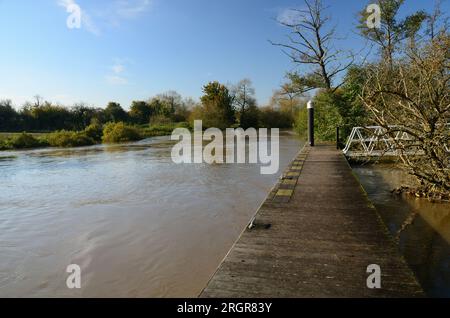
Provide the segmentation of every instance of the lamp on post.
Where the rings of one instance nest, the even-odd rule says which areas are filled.
[[[308,120],[308,133],[309,145],[313,147],[314,145],[314,105],[312,101],[311,100],[307,102]]]

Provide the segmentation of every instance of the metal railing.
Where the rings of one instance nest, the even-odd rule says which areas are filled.
[[[366,127],[354,127],[348,139],[343,152],[347,157],[370,157],[393,156],[399,156],[401,153],[409,155],[420,155],[424,153],[414,145],[414,138],[400,129],[396,130],[400,126],[388,126],[395,132],[388,133],[387,129],[380,126],[370,126]],[[446,143],[444,146],[447,152],[450,152],[450,147]],[[446,124],[448,128],[450,128],[450,124]]]

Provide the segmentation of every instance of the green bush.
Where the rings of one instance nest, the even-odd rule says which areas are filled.
[[[334,141],[336,137],[336,127],[343,127],[344,123],[344,119],[340,112],[341,110],[345,109],[345,102],[338,93],[334,93],[323,90],[318,92],[314,99],[314,112],[315,136],[317,140],[324,141]],[[308,127],[307,110],[306,108],[302,108],[299,112],[295,125],[295,127],[300,136],[306,137]]]
[[[142,137],[138,129],[134,127],[126,125],[122,122],[116,123],[109,123],[104,126],[102,140],[106,143],[117,143],[131,141],[136,141],[142,139]]]
[[[19,135],[12,137],[5,141],[4,142],[6,149],[23,149],[36,148],[44,145],[41,141],[34,137],[30,134],[24,132]]]
[[[85,132],[78,132],[61,130],[63,131],[60,131],[48,134],[46,138],[49,145],[53,147],[74,147],[87,146],[95,144],[94,140],[88,136],[87,136]]]
[[[297,117],[295,121],[295,129],[301,138],[307,138],[308,130],[308,114],[307,109],[306,107],[302,107],[299,111]]]
[[[100,143],[102,140],[103,133],[103,129],[101,125],[97,123],[93,123],[87,127],[86,128],[84,131],[85,135],[87,136],[96,142]]]

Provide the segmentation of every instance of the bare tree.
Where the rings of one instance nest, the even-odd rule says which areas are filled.
[[[32,106],[39,107],[43,104],[44,100],[44,98],[40,95],[36,94],[38,95],[33,96],[34,100],[34,105]]]
[[[257,103],[254,97],[255,93],[255,89],[253,88],[252,83],[250,79],[244,79],[240,81],[235,85],[229,89],[233,97],[233,106],[242,114],[252,105]]]
[[[393,67],[386,61],[372,68],[363,91],[362,100],[364,104],[371,112],[376,123],[384,128],[387,136],[393,138],[399,134],[405,134],[410,137],[410,141],[395,140],[396,149],[400,152],[400,159],[409,172],[418,178],[422,184],[424,193],[450,193],[450,74],[449,70],[450,64],[450,36],[446,34],[441,34],[430,43],[413,50],[407,49],[406,58],[394,62]]]
[[[290,9],[295,15],[295,17],[287,20],[281,19],[277,20],[280,24],[290,29],[287,43],[276,43],[271,41],[272,44],[283,48],[283,52],[291,58],[293,62],[305,68],[305,75],[292,74],[297,81],[293,81],[299,92],[305,92],[317,88],[324,88],[335,91],[341,84],[335,85],[335,80],[338,74],[346,70],[353,62],[353,58],[351,54],[345,55],[343,51],[335,48],[332,43],[337,39],[335,32],[336,27],[328,27],[331,21],[330,17],[325,15],[326,7],[324,7],[321,0],[304,0],[306,9]]]

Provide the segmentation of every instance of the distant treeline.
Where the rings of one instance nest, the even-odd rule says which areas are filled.
[[[60,130],[79,131],[83,130],[92,123],[103,124],[110,122],[124,122],[137,125],[144,124],[149,124],[151,120],[164,119],[168,121],[178,122],[187,120],[189,105],[195,103],[190,100],[183,100],[180,95],[174,92],[159,95],[148,101],[133,101],[129,111],[126,111],[119,103],[111,102],[104,108],[99,108],[93,107],[83,104],[77,104],[71,107],[67,107],[47,101],[43,101],[42,97],[36,96],[33,103],[27,103],[18,111],[12,107],[11,101],[7,100],[0,101],[0,131],[8,132],[29,131],[47,132]]]
[[[249,80],[244,80],[235,85],[226,86],[217,82],[212,82],[204,86],[201,101],[197,102],[190,98],[184,98],[174,90],[156,96],[145,101],[133,101],[127,112],[119,103],[113,102],[108,103],[105,108],[92,107],[82,103],[67,107],[44,100],[39,96],[35,96],[33,102],[27,102],[17,111],[10,100],[0,100],[0,132],[49,132],[62,130],[73,131],[81,131],[87,128],[92,123],[103,125],[110,122],[122,122],[132,125],[157,125],[180,122],[187,122],[191,123],[196,119],[204,119],[204,127],[214,127],[223,128],[235,126],[252,127],[267,127],[292,128],[293,122],[293,113],[273,105],[262,108],[257,107],[254,91]]]

